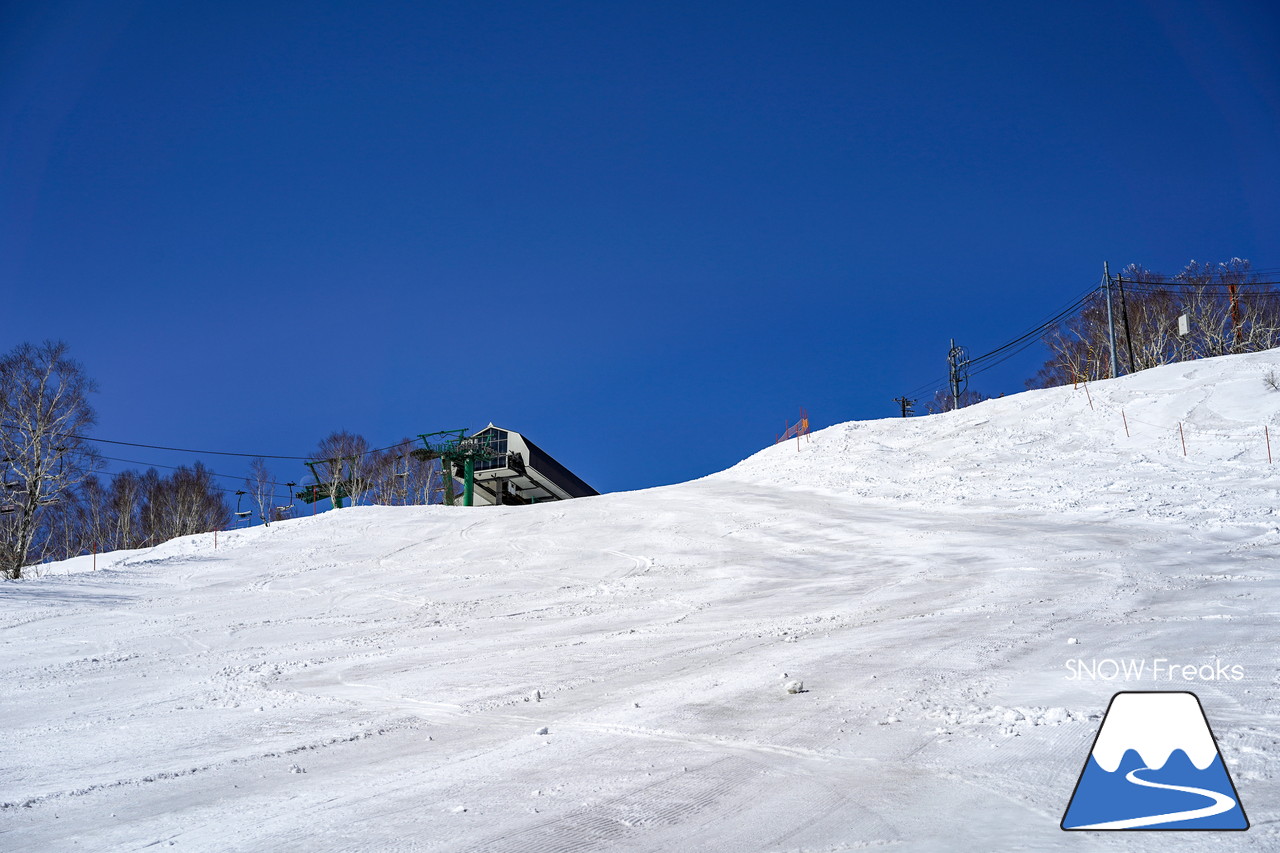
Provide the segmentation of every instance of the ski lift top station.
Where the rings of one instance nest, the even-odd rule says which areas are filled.
[[[440,460],[445,502],[455,505],[455,480],[463,481],[462,505],[522,505],[598,495],[597,491],[520,433],[490,425],[471,436],[463,428],[419,435],[424,447],[412,451],[412,455],[423,460]],[[311,504],[330,498],[338,508],[351,493],[350,483],[341,477],[329,482],[316,466],[338,464],[355,456],[338,459],[307,461],[312,471],[311,482],[295,496]]]
[[[421,436],[430,454],[451,467],[455,476],[464,481],[464,503],[468,505],[521,505],[598,495],[597,491],[522,434],[490,424],[471,436],[462,436],[460,431]],[[442,442],[431,442],[432,438],[446,435],[450,438]]]

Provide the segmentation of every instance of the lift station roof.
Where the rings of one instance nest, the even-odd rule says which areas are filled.
[[[486,445],[493,456],[477,460],[474,467],[475,503],[493,505],[500,503],[516,505],[599,495],[597,491],[520,433],[490,425],[470,437]]]

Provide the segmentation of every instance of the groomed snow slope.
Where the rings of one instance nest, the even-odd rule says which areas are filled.
[[[1280,395],[1263,378],[1280,367],[1280,351],[1163,367],[1121,380],[1021,394],[941,416],[845,424],[763,451],[726,472],[679,486],[524,508],[357,508],[229,534],[190,537],[143,551],[46,566],[39,578],[0,584],[0,704],[6,729],[0,750],[0,850],[204,850],[695,851],[840,851],[882,846],[911,850],[1164,850],[1167,834],[1068,835],[1057,828],[1110,696],[1118,689],[1193,689],[1200,697],[1254,827],[1246,833],[1179,835],[1179,850],[1280,849],[1280,721],[1277,466],[1268,465],[1264,424],[1280,452]],[[1070,678],[1073,659],[1143,659],[1141,681]],[[1239,666],[1243,679],[1151,680],[1154,663]]]

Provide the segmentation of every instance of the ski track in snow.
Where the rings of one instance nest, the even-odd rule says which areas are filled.
[[[1057,828],[1110,695],[1120,689],[1193,689],[1202,700],[1254,827],[1242,834],[1186,833],[1185,849],[1277,849],[1280,686],[1275,663],[1280,493],[1258,432],[1280,425],[1280,397],[1261,382],[1280,352],[1184,364],[1090,386],[1092,410],[1082,389],[1061,388],[1009,397],[947,415],[844,424],[765,450],[727,471],[683,485],[524,508],[354,508],[226,534],[190,537],[137,551],[44,566],[36,578],[0,585],[6,737],[0,764],[0,850],[135,850],[150,845],[195,850],[666,851],[1025,850],[1164,849],[1168,836],[1140,833],[1085,838]],[[1242,682],[1069,681],[1068,659],[1160,657],[1196,665],[1218,657],[1246,668]],[[1191,455],[1168,428],[1183,421]]]

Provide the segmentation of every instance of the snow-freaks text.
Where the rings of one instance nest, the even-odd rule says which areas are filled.
[[[1211,663],[1195,664],[1176,664],[1165,658],[1145,659],[1092,659],[1088,660],[1077,658],[1066,662],[1067,680],[1139,681],[1143,680],[1162,681],[1239,681],[1245,678],[1244,668],[1240,664],[1228,665],[1216,658]]]

